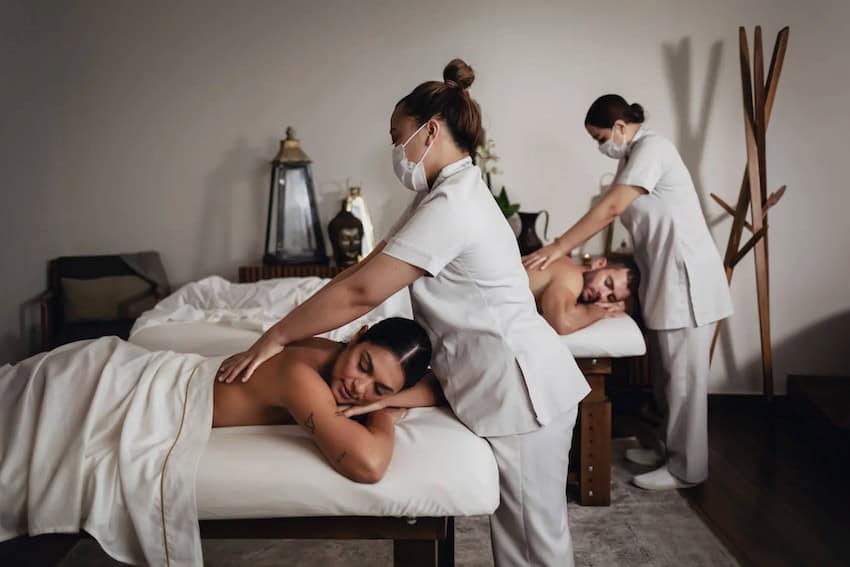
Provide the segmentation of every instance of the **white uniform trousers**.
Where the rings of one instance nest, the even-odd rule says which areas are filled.
[[[665,453],[668,471],[681,480],[691,483],[699,483],[708,479],[708,413],[707,386],[710,374],[710,346],[716,322],[698,327],[653,331],[651,348],[655,361],[652,379],[655,398],[663,418],[658,434],[661,450]]]
[[[490,520],[492,547],[496,567],[536,566],[541,567],[572,567],[574,563],[572,544],[568,525],[566,491],[570,446],[578,408],[573,408],[538,430],[523,434],[487,438],[497,461],[500,479],[500,505]]]

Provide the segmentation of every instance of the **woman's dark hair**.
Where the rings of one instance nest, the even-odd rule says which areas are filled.
[[[607,94],[596,99],[590,107],[586,115],[585,122],[585,126],[593,126],[597,128],[611,128],[617,120],[622,120],[628,123],[643,123],[645,119],[645,115],[643,107],[637,103],[630,104],[621,96],[614,94]]]
[[[372,326],[357,340],[357,344],[367,343],[388,349],[399,358],[404,374],[404,389],[414,386],[422,377],[430,364],[432,352],[432,347],[429,337],[421,325],[410,319],[398,317],[392,317],[383,320]]]
[[[456,144],[463,150],[467,151],[474,158],[477,146],[482,145],[485,135],[481,122],[481,112],[478,103],[469,95],[468,90],[475,78],[474,70],[462,60],[457,58],[450,61],[443,71],[444,81],[427,81],[422,83],[397,103],[396,108],[406,115],[414,118],[418,127],[433,117],[439,117],[445,122]]]

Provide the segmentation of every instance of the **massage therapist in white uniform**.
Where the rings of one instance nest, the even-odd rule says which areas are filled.
[[[730,294],[719,254],[707,227],[691,177],[674,145],[665,138],[644,127],[644,110],[639,104],[629,104],[619,95],[603,95],[592,104],[586,115],[585,127],[604,155],[620,161],[610,188],[601,201],[553,243],[522,259],[526,267],[544,269],[554,260],[569,253],[607,226],[618,216],[633,239],[635,259],[641,273],[639,295],[645,325],[652,330],[650,352],[657,357],[660,367],[652,377],[657,401],[663,417],[658,446],[652,449],[631,449],[626,456],[630,461],[659,468],[635,477],[634,482],[641,488],[659,490],[688,487],[706,481],[708,474],[707,385],[709,374],[709,354],[714,326],[733,312]]]
[[[499,467],[501,501],[490,522],[496,566],[573,566],[573,551],[567,523],[566,485],[570,445],[579,402],[590,390],[571,354],[549,324],[538,314],[515,238],[471,158],[483,137],[480,109],[467,90],[475,78],[471,67],[456,58],[443,70],[444,81],[424,81],[394,107],[390,123],[393,169],[403,186],[415,193],[415,199],[387,236],[366,260],[340,275],[270,329],[249,350],[227,359],[221,366],[220,380],[246,379],[260,363],[290,343],[334,329],[369,312],[399,290],[409,286],[415,319],[426,329],[433,345],[432,369],[453,411],[467,427],[490,442]],[[433,404],[433,400],[406,401],[405,406]]]

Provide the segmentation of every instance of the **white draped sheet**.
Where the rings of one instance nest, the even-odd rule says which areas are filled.
[[[77,342],[0,369],[0,541],[27,534],[87,531],[116,559],[130,563],[180,567],[202,565],[194,482],[199,459],[206,445],[211,426],[214,374],[222,359],[170,352],[152,352],[114,337]]]
[[[332,280],[313,277],[272,279],[246,284],[234,284],[216,275],[185,285],[141,316],[134,325],[130,335],[134,335],[145,329],[173,323],[203,322],[262,333]],[[412,311],[408,292],[405,288],[388,299],[381,305],[364,316],[348,324],[319,336],[345,342],[365,324],[371,325],[387,317],[398,316],[412,318]]]

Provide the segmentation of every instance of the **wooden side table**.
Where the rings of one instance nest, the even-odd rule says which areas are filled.
[[[267,279],[290,277],[311,277],[332,278],[342,271],[341,268],[327,264],[304,264],[284,265],[256,264],[256,265],[239,266],[238,279],[239,283],[251,283]]]

